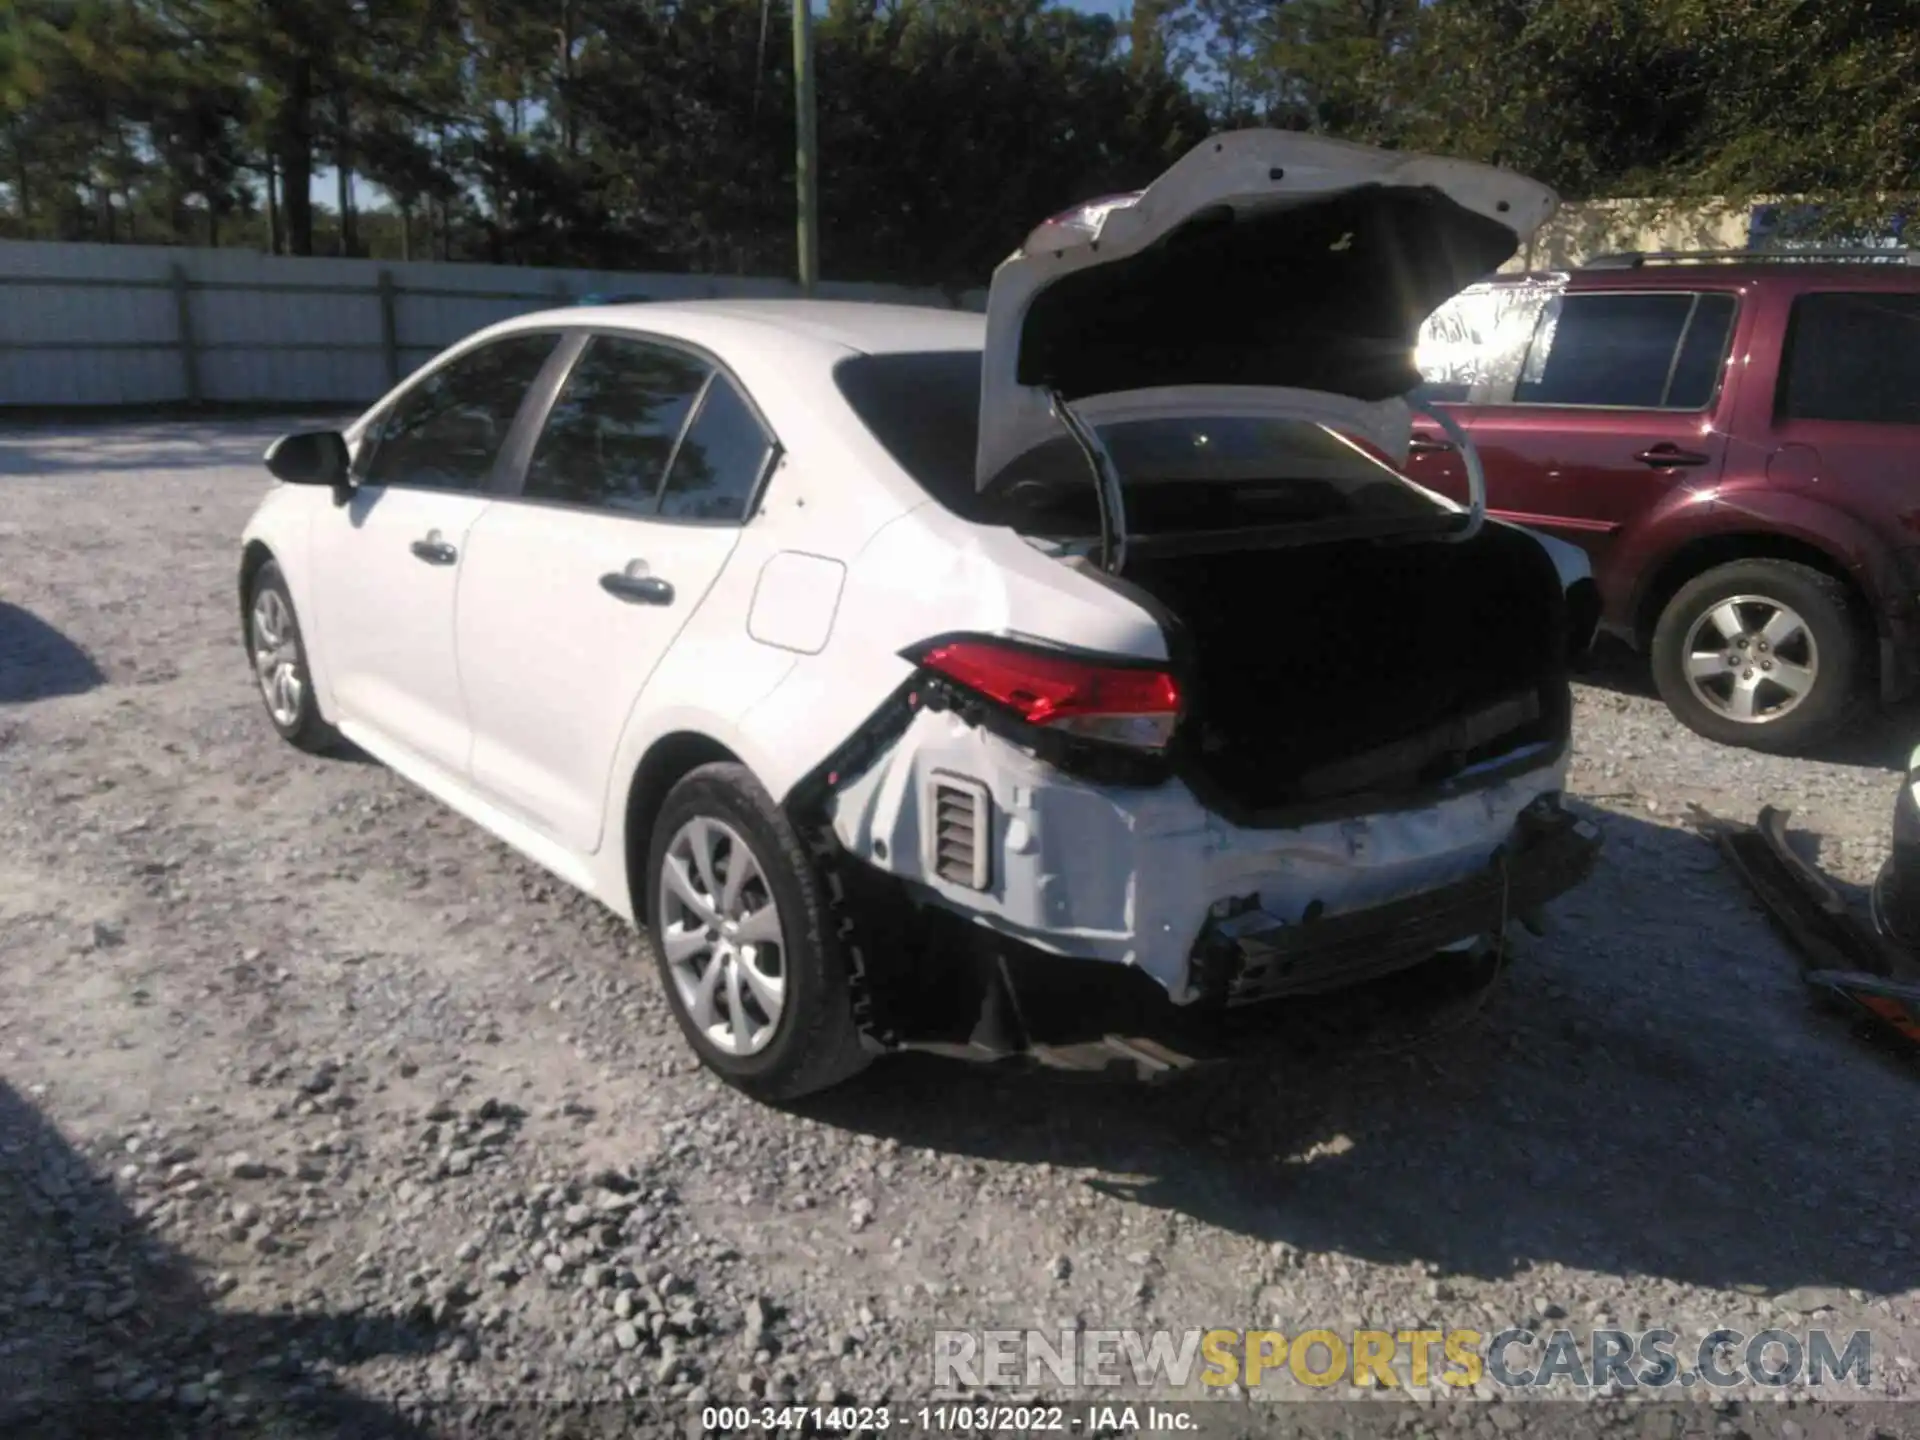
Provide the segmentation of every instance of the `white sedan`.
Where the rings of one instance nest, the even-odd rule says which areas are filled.
[[[423,367],[347,429],[285,436],[266,457],[277,480],[245,532],[239,582],[247,644],[272,723],[294,745],[321,751],[343,736],[650,934],[672,1008],[701,1060],[745,1090],[775,1099],[817,1090],[902,1045],[1061,1058],[1104,1046],[1138,1058],[1194,1017],[1338,986],[1450,953],[1461,966],[1589,867],[1595,840],[1558,805],[1569,745],[1568,656],[1591,630],[1590,591],[1579,557],[1404,480],[1415,336],[1428,312],[1512,254],[1555,205],[1543,188],[1497,169],[1253,130],[1209,140],[1146,189],[1045,222],[994,276],[987,316],[873,305],[779,302],[602,305],[527,315],[475,334]]]

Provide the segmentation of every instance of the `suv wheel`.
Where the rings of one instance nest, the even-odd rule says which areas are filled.
[[[266,710],[276,730],[286,742],[311,753],[321,753],[333,747],[340,738],[320,715],[302,637],[288,588],[276,561],[267,561],[254,576],[248,600],[246,638],[249,655]]]
[[[719,762],[694,769],[671,790],[651,833],[647,911],[650,934],[669,1004],[700,1061],[730,1083],[763,1100],[786,1100],[829,1087],[863,1069],[869,1057],[859,1041],[844,965],[829,932],[826,899],[817,873],[790,823],[745,766]]]
[[[1753,559],[1724,564],[1695,577],[1672,597],[1655,625],[1651,664],[1658,692],[1676,716],[1697,733],[1720,742],[1780,753],[1801,750],[1836,735],[1853,716],[1865,676],[1866,640],[1840,581],[1808,566],[1783,560]]]

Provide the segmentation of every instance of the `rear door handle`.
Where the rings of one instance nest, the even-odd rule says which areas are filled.
[[[1655,445],[1636,453],[1633,458],[1642,464],[1657,468],[1702,466],[1709,462],[1710,457],[1703,453],[1683,449],[1671,443],[1663,443]]]
[[[670,605],[674,598],[674,589],[670,583],[656,576],[646,575],[638,576],[622,572],[601,575],[599,583],[602,589],[611,595],[627,603],[661,605]]]
[[[410,551],[415,557],[426,563],[441,566],[453,564],[457,559],[458,552],[453,546],[443,541],[437,531],[430,531],[425,538],[411,542]]]
[[[1456,448],[1451,441],[1437,440],[1414,435],[1409,442],[1409,451],[1413,454],[1430,454],[1450,452]]]

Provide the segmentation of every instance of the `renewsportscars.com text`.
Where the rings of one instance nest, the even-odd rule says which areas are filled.
[[[1366,1388],[1448,1387],[1467,1391],[1486,1382],[1506,1389],[1652,1389],[1847,1385],[1865,1391],[1872,1380],[1871,1332],[1764,1330],[1750,1333],[1726,1326],[1689,1339],[1670,1329],[1506,1330],[1491,1333],[1474,1329],[1354,1330],[1309,1329],[1290,1334],[1276,1330],[939,1330],[933,1336],[932,1381],[937,1387],[1169,1387],[1240,1385],[1249,1390],[1350,1385]]]

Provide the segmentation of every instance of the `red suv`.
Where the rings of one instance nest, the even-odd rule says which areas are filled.
[[[1837,732],[1867,697],[1902,698],[1920,677],[1920,267],[1906,251],[1611,255],[1568,274],[1498,277],[1466,291],[1428,320],[1419,350],[1425,397],[1452,410],[1483,457],[1489,508],[1505,519],[1579,543],[1590,555],[1604,607],[1604,627],[1650,656],[1658,692],[1681,721],[1708,738],[1770,750],[1795,751]],[[1440,429],[1419,421],[1408,474],[1432,488],[1464,500],[1467,486],[1461,459]]]

